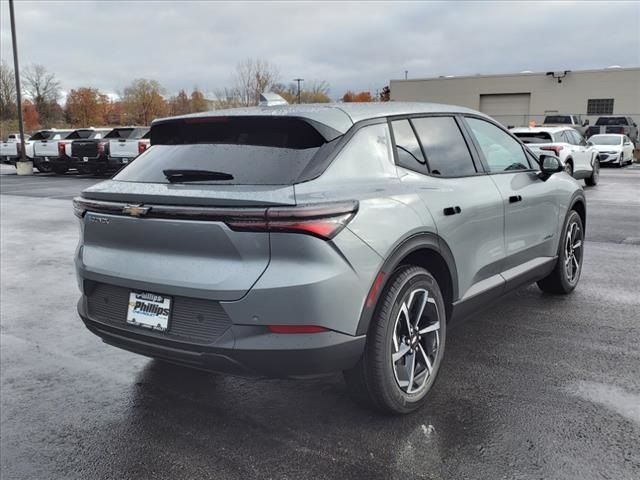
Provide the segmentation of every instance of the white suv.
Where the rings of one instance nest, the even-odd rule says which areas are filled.
[[[560,160],[566,172],[577,179],[584,179],[587,185],[592,186],[597,184],[599,173],[598,150],[586,142],[582,135],[573,128],[565,127],[531,127],[527,128],[514,128],[509,131],[522,140],[535,155],[554,153]]]

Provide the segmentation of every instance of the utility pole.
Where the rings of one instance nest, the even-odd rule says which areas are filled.
[[[292,80],[296,82],[297,82],[297,96],[298,104],[302,103],[301,102],[301,82],[305,81],[304,80],[303,78],[296,78]]]
[[[408,76],[408,70],[405,70],[404,72],[405,76],[404,74],[404,79],[407,80]]]
[[[33,174],[33,163],[27,160],[26,156],[23,119],[22,113],[21,92],[18,55],[17,50],[17,45],[14,10],[14,0],[9,0],[10,18],[14,63],[14,70],[16,86],[17,107],[19,127],[20,137],[20,157],[16,164],[17,174],[20,175],[29,175]]]

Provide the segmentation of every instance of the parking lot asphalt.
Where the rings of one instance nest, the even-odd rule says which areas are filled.
[[[181,369],[110,347],[85,330],[75,311],[78,294],[72,260],[79,231],[68,200],[98,179],[48,176],[16,177],[11,167],[2,167],[0,178],[1,251],[0,392],[0,478],[9,479],[327,478],[414,479],[639,479],[640,472],[640,166],[603,170],[599,186],[585,189],[588,201],[587,240],[582,278],[574,294],[564,297],[544,295],[534,286],[525,287],[450,329],[443,368],[425,409],[407,417],[384,417],[353,402],[340,375],[312,380],[271,380],[228,377]]]

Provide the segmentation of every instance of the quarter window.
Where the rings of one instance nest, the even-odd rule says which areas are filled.
[[[467,121],[475,137],[478,142],[488,165],[490,172],[497,172],[519,170],[525,170],[531,168],[527,158],[522,147],[518,142],[505,132],[494,125],[486,121],[474,118],[467,118]]]
[[[473,175],[477,172],[467,145],[462,133],[453,117],[427,117],[411,120],[414,126],[424,151],[429,169],[431,174],[446,177],[453,177]]]
[[[399,165],[406,168],[422,172],[426,172],[425,162],[422,151],[414,132],[408,120],[401,120],[392,122],[393,131],[396,147],[396,152]]]

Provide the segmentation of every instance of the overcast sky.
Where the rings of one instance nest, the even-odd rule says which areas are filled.
[[[283,83],[299,76],[307,80],[325,80],[331,85],[331,97],[338,98],[348,89],[373,92],[408,72],[409,78],[457,75],[600,68],[612,65],[640,67],[640,2],[409,2],[405,3],[289,2],[226,3],[210,1],[91,1],[15,0],[21,67],[40,62],[57,75],[64,90],[85,86],[97,87],[105,92],[120,92],[133,78],[156,78],[170,94],[197,86],[208,93],[231,84],[236,63],[248,57],[266,59],[277,66]],[[7,0],[0,0],[2,61],[12,62]]]

